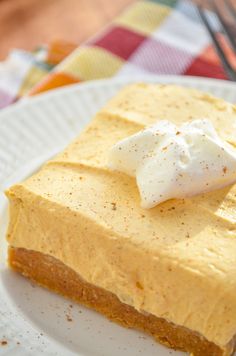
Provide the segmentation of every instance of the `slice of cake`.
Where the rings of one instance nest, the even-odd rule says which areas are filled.
[[[173,86],[136,84],[125,88],[100,111],[80,136],[62,153],[44,165],[40,171],[22,183],[13,186],[6,192],[10,202],[10,222],[7,236],[9,244],[9,264],[15,270],[46,287],[96,310],[122,325],[143,330],[165,345],[190,352],[197,356],[232,356],[235,345],[236,319],[236,188],[233,184],[225,188],[186,199],[171,199],[151,209],[142,209],[140,205],[140,195],[134,178],[108,168],[108,152],[118,141],[137,132],[159,120],[168,120],[178,125],[196,118],[205,118],[211,121],[220,137],[232,144],[236,144],[236,107],[195,90]]]

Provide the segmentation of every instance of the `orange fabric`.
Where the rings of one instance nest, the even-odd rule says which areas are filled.
[[[57,65],[58,64],[64,59],[74,50],[77,48],[77,45],[73,43],[68,42],[63,40],[57,40],[50,42],[48,49],[47,62],[48,63],[53,65]]]
[[[205,51],[201,54],[201,58],[213,63],[214,64],[221,65],[221,62],[217,53],[212,45],[210,44]],[[234,53],[224,36],[220,34],[218,34],[218,39],[219,39],[227,57],[230,61],[233,66],[236,66],[236,58]]]
[[[29,95],[35,95],[45,91],[53,89],[59,87],[63,86],[80,82],[80,80],[68,74],[63,73],[59,72],[55,72],[53,73],[52,73],[44,80],[30,91]]]

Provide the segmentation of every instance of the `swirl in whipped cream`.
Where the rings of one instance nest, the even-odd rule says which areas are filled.
[[[141,197],[141,204],[143,208],[151,208],[169,199],[176,198],[184,198],[219,189],[236,182],[236,149],[219,137],[211,122],[205,119],[200,119],[185,123],[179,127],[168,121],[159,121],[156,124],[120,141],[111,148],[109,156],[109,168],[120,171],[136,178],[137,183]]]

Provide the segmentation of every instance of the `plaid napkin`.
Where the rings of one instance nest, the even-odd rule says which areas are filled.
[[[156,1],[138,1],[128,8],[101,32],[79,47],[62,41],[53,43],[47,47],[40,48],[33,53],[17,50],[12,51],[5,62],[0,63],[0,107],[2,108],[12,103],[21,97],[27,95],[32,95],[58,87],[87,80],[126,75],[155,74],[192,75],[226,79],[226,75],[214,50],[207,32],[202,24],[194,6],[188,0],[160,0]],[[219,32],[219,36],[232,59],[236,64],[236,59],[220,32],[220,28],[213,14],[209,13],[209,17],[215,29]]]

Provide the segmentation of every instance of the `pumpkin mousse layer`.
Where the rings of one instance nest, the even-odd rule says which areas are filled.
[[[139,312],[163,319],[178,327],[185,328],[202,337],[222,350],[222,355],[231,355],[234,347],[233,340],[236,329],[236,186],[232,185],[222,189],[185,199],[171,199],[151,209],[143,209],[140,205],[140,195],[134,178],[108,168],[108,153],[112,146],[121,140],[160,120],[168,120],[177,125],[199,118],[207,119],[212,122],[219,136],[232,145],[236,145],[236,108],[232,105],[196,90],[167,85],[135,84],[125,88],[99,112],[84,131],[59,155],[47,163],[35,174],[22,183],[16,184],[7,191],[10,204],[10,220],[7,238],[11,248],[34,251],[56,259],[75,272],[88,284],[112,294],[122,303]]]

